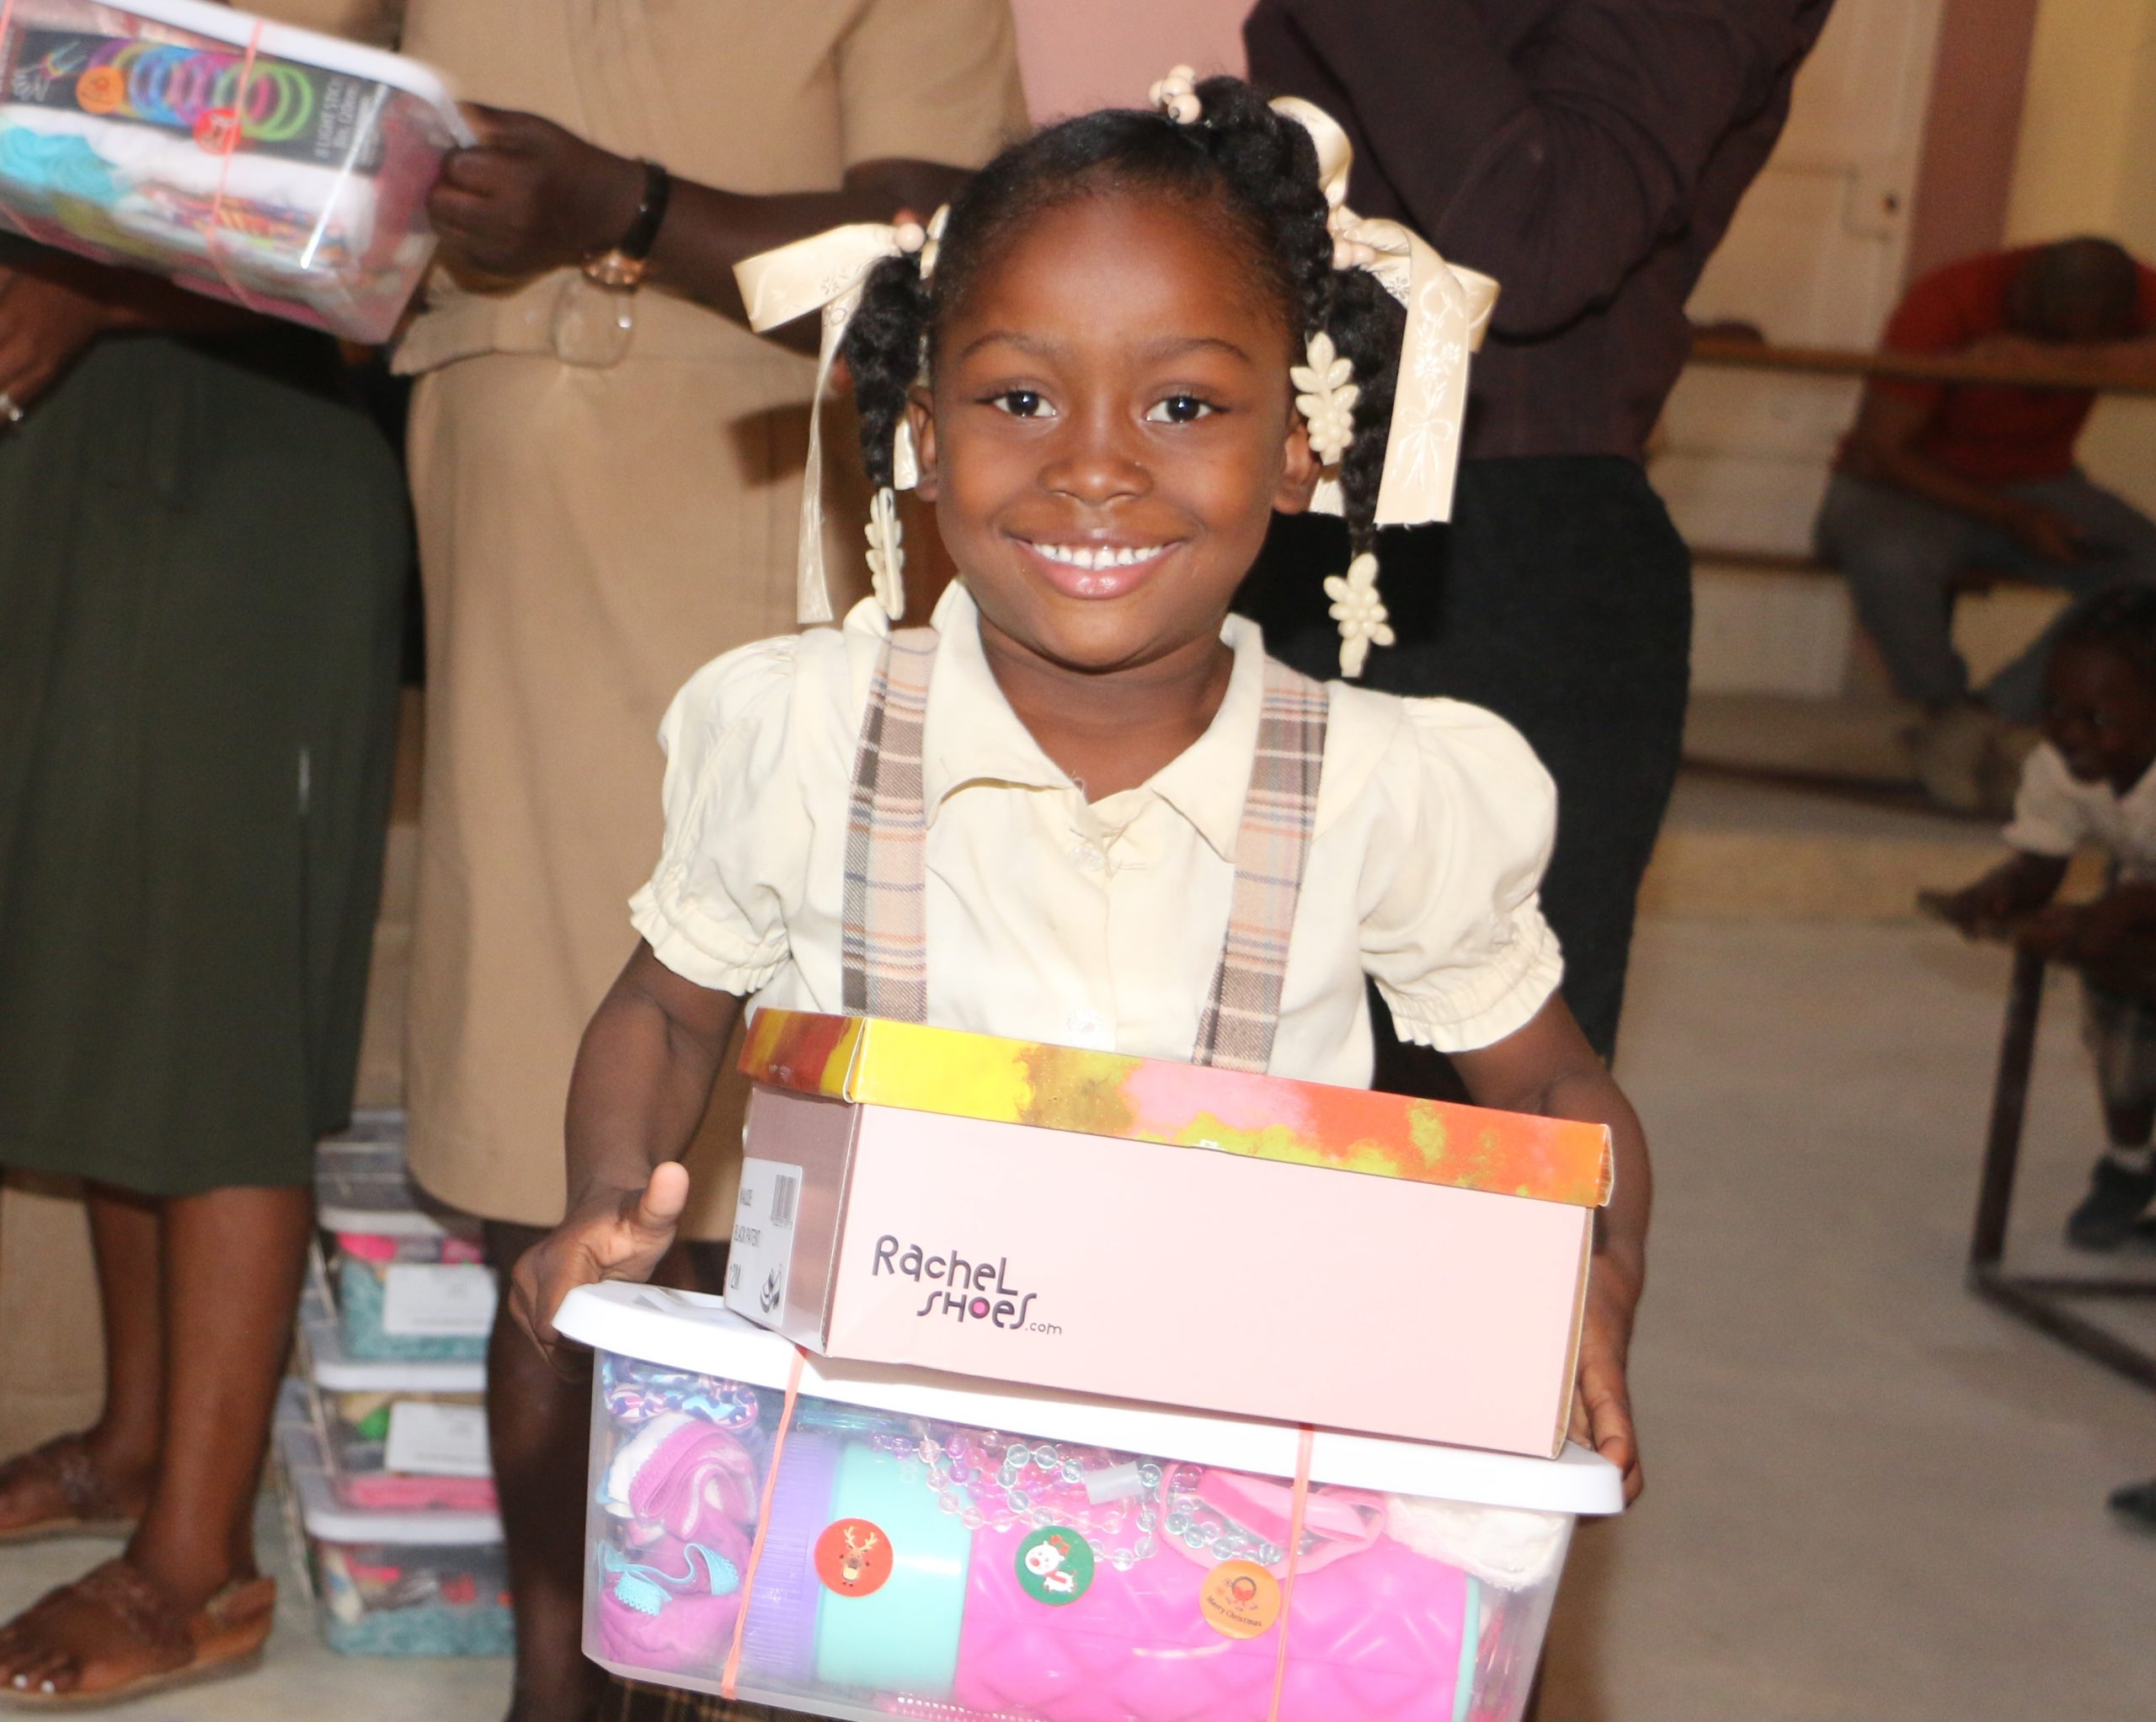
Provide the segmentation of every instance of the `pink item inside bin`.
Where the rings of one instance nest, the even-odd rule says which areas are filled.
[[[752,1522],[757,1513],[758,1487],[753,1462],[738,1439],[729,1432],[683,1413],[670,1411],[653,1419],[616,1456],[608,1473],[606,1492],[616,1511],[655,1526],[683,1542],[708,1541],[719,1522]]]
[[[603,1558],[596,1580],[601,1589],[593,1618],[596,1653],[601,1657],[657,1671],[715,1673],[728,1652],[740,1603],[740,1581],[749,1557],[749,1541],[735,1526],[722,1522],[712,1526],[709,1537],[690,1545],[670,1538],[632,1555]]]
[[[339,1492],[350,1506],[364,1508],[402,1511],[429,1509],[493,1512],[498,1509],[497,1492],[492,1479],[379,1472],[352,1475],[341,1479]]]
[[[980,1532],[975,1542],[954,1699],[971,1709],[1059,1722],[1255,1722],[1267,1716],[1278,1643],[1273,1632],[1241,1641],[1221,1636],[1202,1616],[1198,1601],[1207,1568],[1161,1552],[1122,1573],[1102,1562],[1088,1591],[1073,1602],[1049,1607],[1027,1594],[1017,1580],[1016,1557],[1022,1531]],[[1469,1581],[1460,1570],[1385,1538],[1296,1579],[1278,1722],[1453,1722]]]

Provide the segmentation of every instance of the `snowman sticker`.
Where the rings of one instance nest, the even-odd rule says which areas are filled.
[[[1096,1568],[1092,1549],[1081,1533],[1065,1526],[1048,1526],[1035,1532],[1022,1542],[1017,1551],[1017,1577],[1021,1587],[1034,1600],[1054,1607],[1073,1602],[1090,1588]]]

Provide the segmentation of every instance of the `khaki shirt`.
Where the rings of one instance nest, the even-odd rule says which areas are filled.
[[[461,99],[540,114],[615,153],[656,160],[682,178],[755,195],[839,189],[847,168],[878,159],[908,158],[976,167],[1026,127],[1008,0],[404,0],[402,51],[442,72]],[[568,270],[506,293],[467,293],[437,271],[424,312],[405,337],[396,368],[414,373],[483,352],[550,352],[553,314]],[[754,350],[759,339],[720,314],[662,293],[643,293],[637,307],[634,350],[640,357],[723,359]],[[283,0],[284,4],[362,14],[381,0]]]

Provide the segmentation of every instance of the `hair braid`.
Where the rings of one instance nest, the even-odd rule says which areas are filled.
[[[872,484],[880,489],[894,484],[894,434],[905,411],[908,396],[921,371],[923,349],[933,305],[931,288],[921,279],[918,253],[884,259],[871,271],[864,285],[862,300],[847,328],[842,349],[852,377],[865,465]]]

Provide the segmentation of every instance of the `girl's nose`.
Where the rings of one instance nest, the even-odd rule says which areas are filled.
[[[1137,445],[1139,440],[1113,412],[1072,416],[1056,440],[1039,477],[1044,489],[1093,506],[1147,493],[1152,488],[1152,477]]]

